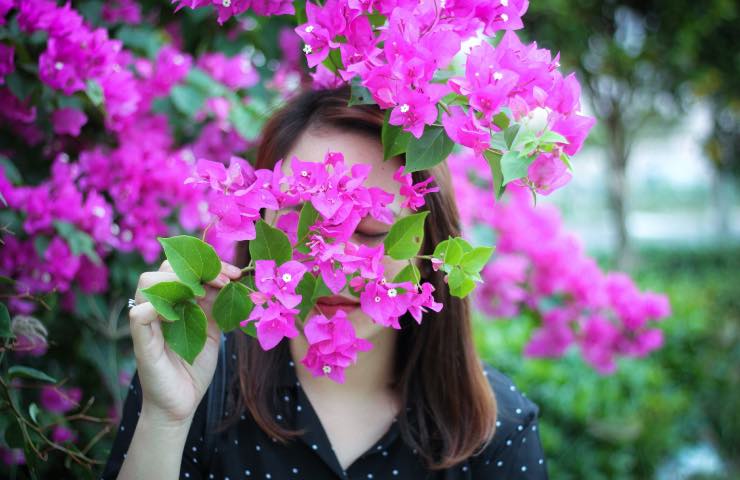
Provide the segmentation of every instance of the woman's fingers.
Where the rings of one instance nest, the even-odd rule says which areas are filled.
[[[143,272],[140,276],[134,299],[136,304],[142,304],[148,301],[141,293],[141,290],[160,282],[169,281],[175,281],[179,279],[176,274],[172,272],[162,271],[155,272]]]
[[[240,268],[229,263],[222,261],[222,271],[228,278],[236,280],[241,277],[242,273]]]
[[[158,344],[160,352],[163,347],[159,338],[162,334],[158,324],[159,322],[158,314],[150,302],[145,302],[136,305],[129,310],[130,330],[135,352],[138,358],[143,354],[156,355],[159,353],[151,350],[153,344]]]
[[[216,278],[206,283],[218,288],[222,288],[224,286],[231,280],[237,280],[242,276],[241,269],[227,262],[221,261],[222,270],[221,271]],[[174,272],[170,263],[168,260],[164,260],[160,266],[159,272]]]

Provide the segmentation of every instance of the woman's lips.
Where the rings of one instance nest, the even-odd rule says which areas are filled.
[[[320,297],[316,303],[316,310],[320,313],[326,316],[331,317],[335,315],[340,310],[348,313],[359,307],[361,305],[356,301],[341,296],[335,295],[333,296]]]

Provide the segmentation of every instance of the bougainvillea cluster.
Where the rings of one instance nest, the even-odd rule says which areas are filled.
[[[501,217],[470,218],[499,232],[498,256],[481,272],[483,283],[472,281],[491,251],[456,238],[453,245],[470,258],[453,266],[440,255],[425,259],[448,275],[453,295],[466,296],[477,283],[479,304],[485,312],[506,317],[527,308],[541,313],[542,325],[527,348],[529,354],[556,355],[575,342],[586,359],[602,372],[612,371],[615,355],[643,355],[660,344],[660,331],[646,324],[668,312],[662,298],[640,293],[625,275],[602,275],[547,210],[534,209],[511,187],[510,202],[498,202],[490,209],[465,209],[465,198],[488,204],[510,183],[546,195],[570,179],[569,157],[577,153],[595,120],[580,112],[580,88],[575,76],[560,73],[558,56],[518,39],[527,0],[409,1],[402,0],[301,2],[254,0],[174,0],[170,6],[132,0],[70,3],[51,0],[0,0],[0,280],[13,328],[0,334],[21,369],[8,376],[8,386],[30,392],[28,428],[39,418],[46,418],[47,445],[83,465],[93,462],[73,444],[81,437],[69,415],[89,408],[79,387],[26,366],[42,364],[49,349],[64,342],[48,338],[39,311],[82,324],[80,304],[120,303],[120,298],[107,298],[112,283],[121,281],[114,273],[134,257],[149,265],[162,256],[159,238],[183,232],[200,232],[222,259],[229,261],[234,241],[250,240],[256,248],[245,285],[252,310],[227,326],[254,334],[266,350],[303,330],[310,347],[302,363],[314,373],[342,382],[345,369],[373,345],[357,336],[345,313],[309,315],[305,302],[349,288],[372,321],[396,329],[405,313],[421,324],[424,313],[441,311],[431,283],[421,282],[413,263],[416,245],[356,244],[350,238],[360,218],[368,215],[389,225],[399,225],[389,206],[394,200],[392,194],[363,186],[369,166],[345,167],[341,152],[329,153],[322,164],[291,159],[290,172],[256,170],[248,163],[268,108],[309,82],[312,89],[351,84],[353,103],[376,103],[387,112],[382,142],[385,156],[405,154],[406,165],[393,176],[400,185],[399,206],[410,209],[415,223],[396,228],[424,228],[424,195],[437,191],[433,179],[413,184],[410,173],[444,161],[455,145],[472,149],[471,162],[456,156],[447,160],[455,172],[469,171],[454,183],[462,212],[497,212]],[[280,54],[259,70],[251,48],[234,48],[257,16],[288,16],[291,25],[280,28],[277,40]],[[212,35],[221,41],[193,43],[179,20],[201,6],[214,8],[223,30]],[[259,256],[259,242],[267,235],[288,245],[282,259]],[[34,450],[15,445],[0,446],[0,458],[7,464],[23,463]],[[410,261],[396,278],[386,278],[382,261],[385,255]],[[466,181],[472,171],[490,182],[485,194]],[[271,226],[261,220],[259,208],[283,212]],[[546,311],[538,306],[544,298],[566,299]],[[574,255],[583,260],[569,264],[562,259]],[[464,73],[452,70],[456,61],[464,65]]]
[[[455,185],[460,186],[458,200],[465,225],[486,225],[496,233],[497,255],[481,272],[484,282],[476,293],[476,303],[483,312],[493,317],[504,318],[518,316],[523,310],[537,314],[542,323],[525,348],[525,355],[544,357],[560,357],[571,347],[577,345],[586,361],[603,374],[612,373],[616,368],[615,359],[621,356],[642,357],[662,345],[662,331],[654,323],[668,316],[671,309],[666,296],[651,292],[641,292],[627,275],[617,272],[603,273],[593,258],[587,256],[577,238],[563,228],[559,213],[552,205],[533,205],[532,198],[522,186],[508,186],[506,201],[499,201],[485,209],[475,208],[483,202],[490,202],[490,176],[482,175],[474,153],[459,154],[452,162]]]
[[[284,338],[294,338],[299,334],[298,319],[302,305],[314,307],[297,289],[305,275],[312,275],[310,283],[322,285],[326,293],[338,294],[348,285],[358,297],[361,310],[378,324],[400,329],[399,318],[408,312],[420,323],[425,309],[440,311],[442,305],[434,300],[432,284],[413,277],[413,281],[387,278],[382,260],[385,255],[385,244],[362,244],[351,240],[359,222],[367,215],[391,226],[396,218],[390,206],[396,196],[377,187],[363,186],[371,170],[370,164],[356,164],[348,168],[341,153],[329,151],[322,162],[303,161],[293,155],[289,162],[290,175],[283,172],[283,160],[279,160],[273,169],[254,169],[244,159],[232,157],[229,166],[206,160],[198,161],[195,176],[188,179],[188,183],[209,185],[213,196],[209,211],[214,218],[211,230],[214,236],[235,240],[271,243],[270,258],[254,260],[254,287],[248,295],[254,306],[240,325],[245,328],[254,321],[257,338],[264,349],[272,349]],[[315,326],[305,361],[312,366],[312,371],[341,380],[349,359],[356,359],[358,349],[369,349],[369,342],[356,339],[353,325],[340,316],[329,319],[320,313],[308,318],[305,328]],[[427,186],[432,178],[417,184],[399,171],[393,177],[401,184],[399,204],[422,207],[424,194],[438,189]],[[327,340],[319,331],[331,336],[333,348],[342,344],[342,353],[335,352],[326,359],[327,364],[315,369],[317,360],[328,354],[326,344],[314,345]],[[262,222],[261,208],[274,213],[276,230]],[[280,251],[281,240],[286,245],[285,252]],[[292,258],[278,263],[276,259]],[[293,207],[300,207],[299,215]]]

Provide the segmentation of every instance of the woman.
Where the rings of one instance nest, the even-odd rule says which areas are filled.
[[[372,342],[373,349],[359,354],[357,363],[346,370],[346,382],[340,385],[325,377],[314,377],[300,362],[308,345],[302,334],[265,352],[254,339],[239,332],[230,334],[226,343],[229,389],[225,418],[214,437],[212,449],[205,451],[209,434],[205,431],[207,398],[219,351],[220,334],[209,314],[209,336],[204,350],[191,367],[165,347],[155,309],[140,296],[140,290],[154,283],[177,278],[165,261],[157,272],[142,273],[130,321],[138,369],[125,404],[122,421],[103,477],[125,479],[212,478],[401,479],[434,478],[548,478],[537,426],[538,406],[519,392],[508,377],[480,361],[474,349],[468,300],[450,296],[440,273],[434,271],[427,262],[419,265],[423,279],[434,284],[436,300],[445,305],[439,313],[427,312],[420,326],[408,315],[401,318],[402,330],[377,325],[359,309],[354,297],[344,289],[339,295],[319,299],[316,309],[324,313],[345,309],[359,336]],[[400,186],[392,176],[404,160],[397,157],[384,161],[380,135],[384,114],[376,105],[347,106],[349,87],[302,92],[274,114],[264,128],[255,167],[272,168],[281,157],[286,169],[293,155],[304,161],[322,161],[327,150],[343,152],[346,165],[365,163],[373,166],[367,183],[398,195]],[[429,172],[414,172],[415,183],[432,175],[441,190],[426,194],[423,208],[429,210],[422,253],[429,254],[438,241],[460,234],[458,216],[446,166],[442,163]],[[356,228],[353,241],[377,246],[390,227],[368,216]],[[238,267],[224,263],[222,272],[209,286],[201,304],[208,314],[219,287],[241,275]],[[386,256],[384,262],[388,279],[405,265]],[[247,245],[239,243],[235,263],[243,267],[249,262]]]

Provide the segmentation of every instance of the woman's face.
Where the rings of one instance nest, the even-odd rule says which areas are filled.
[[[372,168],[364,184],[367,187],[379,187],[395,196],[394,201],[389,207],[397,218],[411,213],[409,209],[400,207],[400,185],[393,178],[393,174],[402,164],[400,157],[395,157],[384,161],[381,141],[368,135],[328,128],[304,132],[285,157],[282,168],[286,175],[292,174],[290,161],[294,155],[303,162],[323,162],[327,151],[341,152],[344,156],[344,162],[348,169],[357,164],[369,164]],[[359,300],[349,292],[349,285],[337,294],[350,302],[356,303],[356,307],[345,310],[356,331],[358,337],[369,340],[388,328],[374,322],[359,307]],[[360,222],[350,240],[357,244],[364,244],[370,247],[380,245],[391,227],[367,215]],[[385,256],[383,260],[386,280],[390,281],[408,263]],[[335,311],[326,305],[321,313],[321,297],[310,314],[323,313],[330,318]],[[275,212],[267,211],[265,221],[272,222]],[[289,210],[283,210],[279,215]]]

